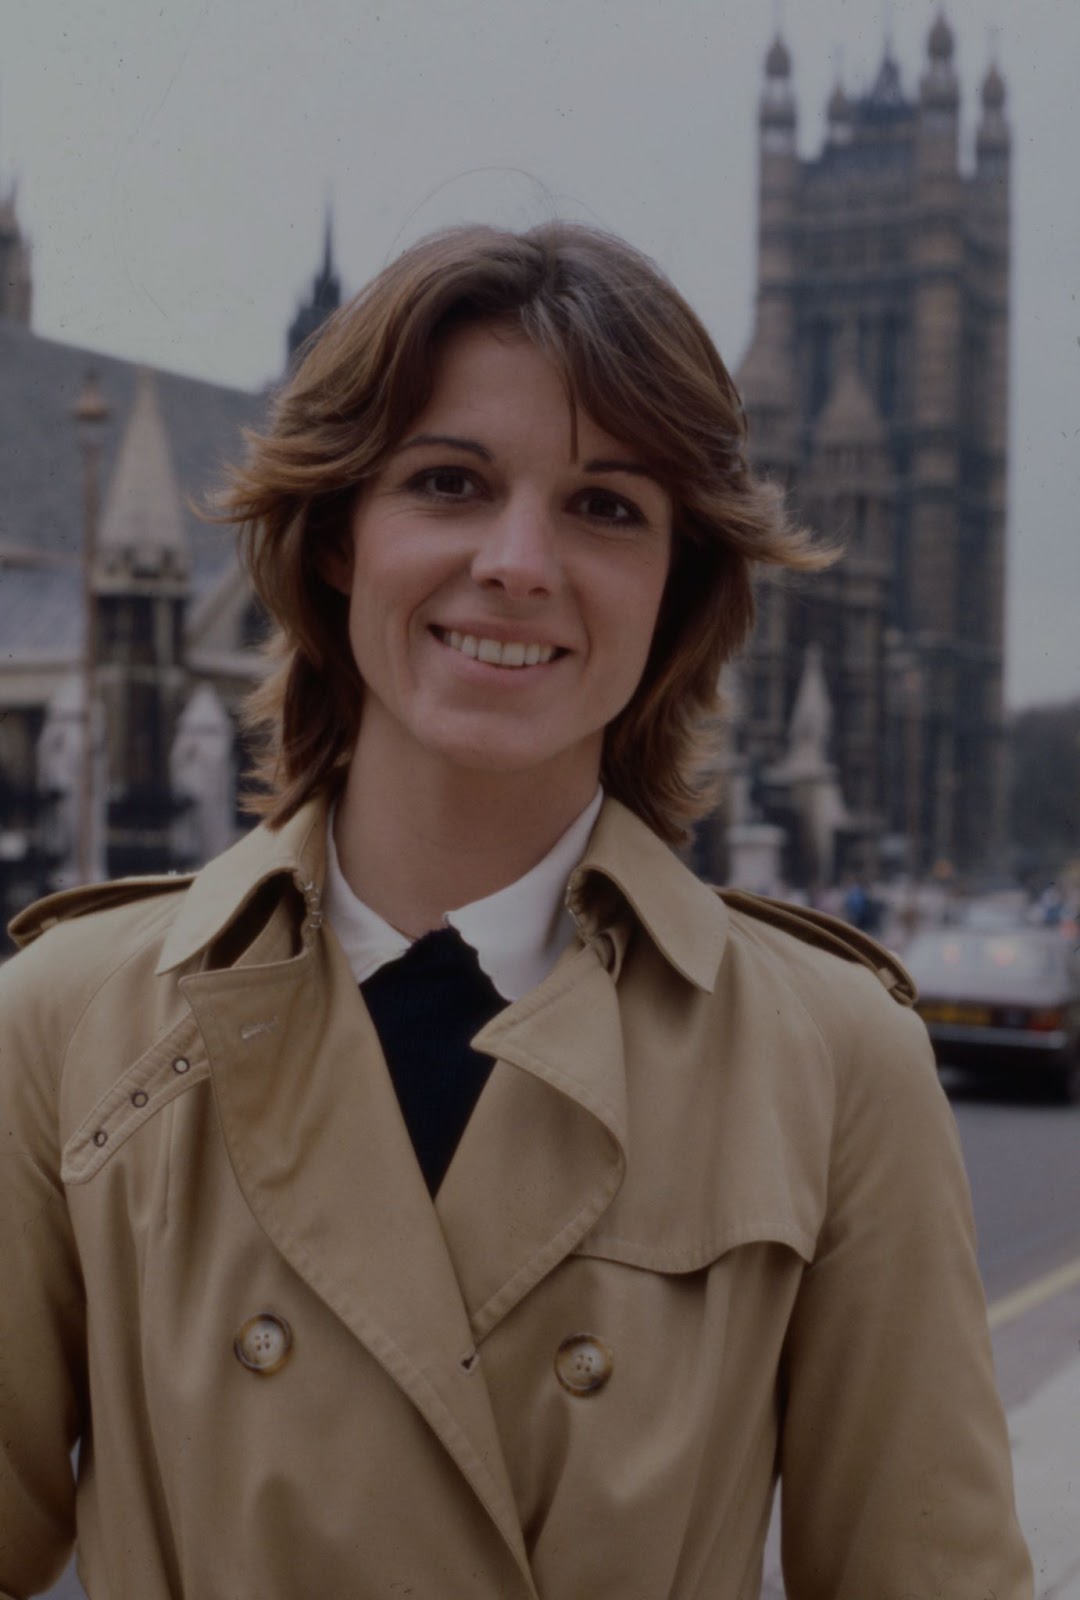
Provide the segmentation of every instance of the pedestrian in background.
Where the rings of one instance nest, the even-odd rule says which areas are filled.
[[[758,565],[809,570],[827,561],[748,471],[740,400],[702,324],[655,268],[619,240],[556,222],[521,235],[465,228],[419,243],[333,318],[285,390],[229,490],[253,587],[275,623],[274,668],[254,697],[263,824],[192,880],[133,881],[55,896],[17,919],[24,953],[1,974],[0,1592],[21,1597],[50,1582],[77,1538],[83,1584],[97,1597],[369,1597],[741,1600],[756,1593],[777,1477],[789,1600],[1029,1597],[958,1142],[904,969],[864,935],[820,914],[704,887],[672,851],[706,810],[719,671],[748,635]]]

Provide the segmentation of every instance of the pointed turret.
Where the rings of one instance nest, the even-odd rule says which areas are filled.
[[[233,724],[214,686],[204,683],[194,690],[180,716],[169,759],[169,770],[173,794],[186,805],[177,818],[173,833],[173,851],[178,860],[200,865],[225,850],[234,837],[234,817]]]
[[[829,397],[819,417],[813,435],[813,451],[804,486],[805,502],[815,523],[845,540],[847,558],[832,580],[844,584],[856,569],[874,582],[860,596],[860,603],[874,614],[883,629],[887,610],[886,586],[891,562],[891,499],[894,487],[885,422],[854,360],[850,356],[842,362]]]
[[[767,321],[759,317],[750,346],[736,372],[736,382],[745,408],[752,421],[752,434],[755,450],[775,439],[773,433],[764,427],[764,413],[792,413],[794,405],[793,389],[794,373],[787,343],[772,332]]]
[[[899,64],[892,53],[891,45],[887,43],[881,64],[866,103],[868,111],[880,115],[906,109]]]
[[[783,40],[778,34],[767,54],[759,117],[758,292],[754,331],[749,348],[737,372],[737,380],[750,420],[752,450],[757,467],[784,478],[794,464],[795,440],[792,423],[795,385],[793,362],[794,323],[791,293],[794,274],[793,231],[798,164],[795,143],[796,115],[791,83],[791,56]]]
[[[817,775],[829,769],[829,746],[833,717],[832,707],[825,678],[821,646],[815,642],[807,646],[802,674],[790,718],[788,748],[783,766],[787,777]]]
[[[884,628],[888,599],[886,589],[892,559],[891,503],[894,486],[885,422],[854,360],[849,356],[841,364],[832,390],[813,431],[813,450],[804,485],[805,504],[813,521],[845,542],[845,561],[828,582],[844,585],[857,574],[869,582],[860,593],[859,602],[867,614],[873,613],[878,628]]]
[[[954,63],[954,37],[943,10],[939,11],[927,37],[927,68],[920,82],[920,157],[923,170],[950,174],[958,171],[959,83]]]
[[[850,144],[853,136],[853,105],[839,80],[833,90],[827,106],[827,144],[835,148],[844,147]]]
[[[882,765],[877,748],[884,716],[884,644],[894,560],[893,511],[895,486],[885,422],[855,359],[854,338],[849,338],[833,385],[814,430],[812,456],[802,484],[802,503],[809,521],[843,543],[843,559],[824,582],[817,631],[828,646],[841,692],[834,734],[834,757],[845,776],[844,794],[856,813],[865,818],[879,814],[882,802]]]
[[[796,817],[796,853],[798,880],[807,884],[831,882],[835,868],[838,836],[848,822],[848,813],[830,754],[833,714],[820,643],[813,641],[806,646],[803,668],[790,718],[786,751],[782,759],[765,773],[765,783],[785,796],[787,810]]]
[[[939,12],[927,38],[928,68],[921,81],[920,99],[923,106],[942,112],[956,113],[959,103],[959,85],[953,61],[954,51],[954,38],[943,12]]]
[[[766,79],[759,107],[759,124],[763,149],[782,154],[795,154],[796,108],[791,85],[792,62],[789,50],[778,32],[767,54],[765,62]]]
[[[842,367],[828,400],[818,419],[815,432],[816,443],[820,449],[847,447],[876,449],[884,444],[885,435],[881,417],[868,389],[855,364],[850,361]]]
[[[1010,152],[1010,131],[1005,112],[1006,88],[1004,80],[996,64],[992,63],[983,81],[981,89],[981,115],[976,134],[976,169],[979,177],[1003,178],[1007,170]]]
[[[928,36],[927,49],[931,62],[951,62],[954,50],[954,35],[945,17],[943,10],[939,10]]]
[[[0,190],[0,318],[8,318],[26,327],[30,325],[32,301],[32,284],[30,246],[19,225],[16,208],[17,186],[13,182],[6,193]]]
[[[1005,104],[1006,92],[1004,80],[996,64],[992,63],[983,82],[981,93],[981,101],[985,113],[1002,112]]]
[[[98,656],[97,681],[108,729],[108,783],[107,864],[109,875],[158,870],[170,864],[169,832],[176,807],[169,789],[168,754],[186,683],[184,656],[184,616],[190,589],[190,559],[183,509],[165,429],[158,407],[155,374],[145,369],[138,372],[134,406],[122,437],[101,520],[93,579]]]
[[[332,211],[328,206],[325,220],[323,262],[313,279],[310,299],[300,305],[288,331],[287,342],[287,356],[290,366],[294,363],[305,344],[340,306],[342,295],[341,281],[334,262]]]
[[[180,494],[173,468],[170,449],[158,406],[155,375],[145,367],[138,372],[135,403],[119,449],[117,462],[106,497],[99,536],[95,587],[98,593],[123,591],[145,583],[184,584],[191,570],[188,542]]]

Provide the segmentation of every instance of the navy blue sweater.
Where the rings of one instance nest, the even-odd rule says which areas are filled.
[[[490,1072],[493,1060],[471,1049],[470,1039],[506,1004],[479,966],[476,954],[453,928],[444,928],[417,939],[405,954],[382,967],[359,986],[375,1025],[414,1148],[430,1193],[435,1195]]]

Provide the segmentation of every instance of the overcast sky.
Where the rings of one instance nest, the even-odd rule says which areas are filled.
[[[779,17],[793,55],[802,153],[820,148],[825,99],[839,74],[851,92],[869,87],[890,29],[906,90],[915,91],[938,0],[438,0],[0,0],[0,188],[17,177],[19,216],[34,245],[34,326],[42,335],[243,387],[259,387],[280,372],[285,329],[319,261],[324,207],[332,200],[340,272],[353,291],[408,241],[448,221],[479,219],[520,227],[557,213],[594,221],[623,234],[656,258],[699,309],[732,367],[749,342],[753,310],[757,103],[764,56]],[[963,95],[963,149],[969,160],[979,84],[994,50],[1006,79],[1014,143],[1014,192],[1008,695],[1013,705],[1080,695],[1080,550],[1076,508],[1080,498],[1080,185],[1078,181],[1080,6],[1076,0],[949,0]]]

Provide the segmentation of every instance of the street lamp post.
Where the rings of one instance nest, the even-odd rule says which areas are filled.
[[[96,698],[97,657],[96,615],[94,585],[99,507],[99,471],[101,448],[109,408],[95,371],[86,372],[82,391],[70,411],[75,422],[83,466],[82,602],[84,629],[84,645],[82,665],[83,691],[83,741],[78,810],[78,868],[81,881],[90,881],[94,874],[95,787],[94,714]]]

